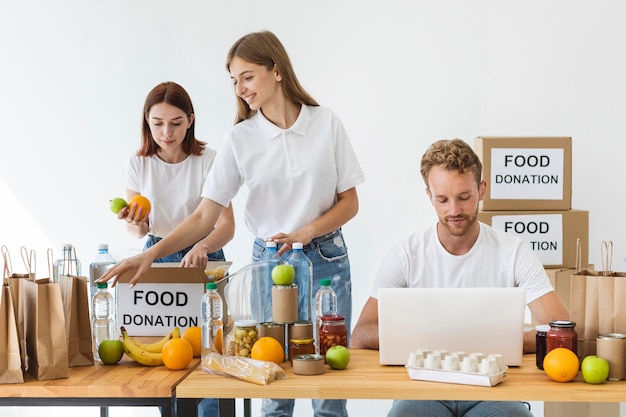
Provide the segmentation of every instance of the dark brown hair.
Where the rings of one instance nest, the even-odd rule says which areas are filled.
[[[264,66],[269,70],[276,69],[282,77],[282,81],[283,91],[286,97],[294,103],[315,106],[319,105],[304,89],[299,82],[287,53],[284,47],[280,41],[272,32],[266,31],[247,34],[234,43],[227,54],[226,67],[227,71],[230,71],[230,64],[233,58],[238,57],[251,63]],[[256,112],[250,109],[246,102],[241,98],[237,96],[237,115],[235,120],[235,124],[252,117]]]
[[[137,155],[146,157],[156,155],[160,148],[154,140],[151,133],[148,121],[149,111],[155,104],[166,103],[172,105],[180,109],[190,118],[194,111],[192,102],[189,95],[183,87],[176,83],[171,81],[161,83],[152,89],[146,98],[143,111],[142,126],[142,137],[140,150],[137,151]],[[200,141],[195,138],[195,117],[187,131],[182,144],[183,150],[187,155],[202,155],[206,143]]]

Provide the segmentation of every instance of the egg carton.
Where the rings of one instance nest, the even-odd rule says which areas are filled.
[[[427,349],[421,349],[410,353],[406,366],[410,379],[459,384],[485,386],[491,387],[501,383],[506,375],[508,368],[504,363],[502,355],[498,354],[485,355],[478,352],[467,354],[463,352],[448,352],[443,350],[431,351]]]

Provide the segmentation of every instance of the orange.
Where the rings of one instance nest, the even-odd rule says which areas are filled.
[[[202,348],[202,338],[201,327],[193,326],[186,329],[184,333],[182,334],[181,338],[187,340],[191,344],[193,351],[193,357],[200,357]]]
[[[219,353],[221,354],[222,352],[222,343],[223,345],[222,338],[223,340],[222,332],[223,334],[222,329],[219,329],[214,341],[215,345],[215,350]]]
[[[257,340],[252,347],[251,354],[251,358],[254,359],[273,362],[279,365],[284,361],[284,350],[280,343],[275,339],[271,337],[262,337]]]
[[[569,349],[560,347],[552,350],[546,354],[543,363],[545,373],[553,380],[559,382],[567,382],[573,380],[577,375],[579,368],[579,360],[576,354]]]
[[[141,195],[137,195],[133,197],[128,201],[127,205],[129,209],[136,203],[137,205],[137,212],[141,207],[142,211],[142,216],[141,220],[146,217],[145,216],[151,209],[151,204],[149,200],[145,197]]]
[[[179,370],[186,369],[193,359],[193,349],[189,341],[181,338],[172,338],[163,346],[162,355],[163,362],[166,367],[173,370]]]

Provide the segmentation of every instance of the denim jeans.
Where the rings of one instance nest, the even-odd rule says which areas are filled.
[[[218,417],[219,403],[217,399],[212,399],[208,398],[201,401],[198,406],[198,417]],[[165,257],[160,258],[154,261],[159,263],[170,262],[180,262],[185,255],[194,247],[192,245],[182,250],[174,253]],[[208,261],[225,261],[223,250],[221,249],[208,255]],[[159,242],[162,238],[151,235],[149,234],[144,246],[144,250],[145,250]]]
[[[388,417],[532,417],[533,415],[525,404],[521,402],[491,401],[424,401],[402,400],[395,400],[387,416]]]
[[[186,254],[194,247],[192,245],[184,249],[169,255],[158,259],[153,262],[159,263],[172,262],[177,263],[181,261]],[[222,248],[217,251],[207,255],[209,261],[225,261],[225,257]],[[143,248],[144,251],[159,242],[163,238],[150,235],[149,234]]]
[[[313,281],[311,297],[312,319],[313,324],[316,319],[314,299],[316,292],[320,287],[319,283],[320,279],[327,278],[331,279],[331,286],[337,294],[338,314],[344,315],[349,339],[351,328],[352,297],[349,259],[345,242],[341,230],[339,229],[326,235],[316,238],[303,248],[305,255],[311,260],[313,267]],[[312,399],[312,405],[315,417],[347,417],[346,400],[328,400]],[[266,417],[291,416],[293,412],[295,399],[263,399],[262,404],[262,416]],[[253,261],[258,261],[265,248],[263,239],[256,239],[253,248]],[[285,260],[291,252],[287,252],[282,256]]]

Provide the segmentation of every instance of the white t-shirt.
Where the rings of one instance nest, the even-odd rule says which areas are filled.
[[[378,288],[395,287],[524,287],[526,294],[526,302],[528,303],[553,290],[543,266],[526,241],[481,223],[478,239],[468,253],[458,256],[450,254],[442,245],[438,238],[435,223],[433,227],[416,232],[400,243],[385,257],[377,273],[370,296],[377,298]]]
[[[245,211],[245,222],[255,237],[265,238],[280,232],[290,233],[319,217],[334,205],[337,194],[361,184],[365,179],[342,123],[332,111],[323,107],[303,105],[295,124],[288,129],[281,129],[266,119],[259,110],[253,118],[242,121],[234,126],[223,142],[201,195],[226,207],[245,182],[249,190]]]
[[[150,225],[149,234],[159,237],[164,237],[192,213],[197,207],[201,200],[201,194],[205,180],[215,159],[216,154],[214,150],[205,147],[203,154],[199,156],[193,155],[188,156],[183,162],[173,164],[165,162],[155,155],[150,157],[141,157],[134,155],[128,159],[123,178],[124,185],[127,189],[138,192],[148,198],[151,202]]]

